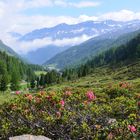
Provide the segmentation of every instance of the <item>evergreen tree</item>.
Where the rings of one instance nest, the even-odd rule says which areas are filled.
[[[6,73],[7,69],[6,68],[6,64],[2,61],[0,59],[0,75],[2,75]]]
[[[34,78],[33,80],[31,80],[30,86],[33,90],[35,88],[36,84]]]
[[[45,86],[45,78],[44,74],[41,74],[41,76],[39,82],[40,87],[41,86]]]
[[[13,91],[19,90],[20,86],[19,85],[19,74],[14,71],[12,74],[11,80],[11,84],[10,89]]]
[[[36,81],[37,81],[36,85],[38,89],[39,87],[39,77],[37,77]]]
[[[7,74],[3,74],[5,75],[2,75],[2,77],[0,81],[0,91],[4,91],[3,92],[7,90],[8,86],[8,78]]]

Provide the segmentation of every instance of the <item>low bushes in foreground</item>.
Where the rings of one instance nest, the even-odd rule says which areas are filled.
[[[95,93],[91,90],[79,88],[71,89],[73,88],[66,88],[61,91],[41,91],[40,93],[32,94],[26,94],[22,95],[17,93],[17,98],[10,102],[4,104],[0,106],[0,135],[1,139],[5,139],[11,136],[26,134],[43,135],[48,137],[52,139],[62,139],[66,140],[75,139],[88,140],[92,139],[105,140],[103,139],[113,140],[118,139],[116,140],[126,139],[124,140],[137,139],[140,137],[140,103],[139,93],[137,96],[133,93],[133,89],[129,85],[125,83],[114,85],[109,86],[105,91],[106,96],[101,93]]]

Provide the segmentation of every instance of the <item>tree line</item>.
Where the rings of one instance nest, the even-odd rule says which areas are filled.
[[[32,65],[24,63],[23,61],[19,59],[9,55],[4,52],[0,52],[0,91],[6,91],[8,87],[8,85],[10,85],[10,89],[14,91],[19,89],[19,81],[22,80],[30,81],[33,77],[35,77],[34,69],[35,70],[41,70],[42,68],[40,66],[36,65]]]
[[[3,52],[0,52],[0,90],[4,92],[7,88],[7,86],[10,82],[10,86],[11,90],[17,90],[19,86],[19,81],[24,79],[25,80],[30,83],[30,86],[32,89],[36,87],[37,88],[42,88],[48,85],[60,83],[64,81],[74,80],[78,78],[83,77],[89,74],[93,73],[93,70],[98,67],[106,65],[110,66],[120,64],[122,65],[133,62],[140,58],[140,34],[124,45],[118,46],[120,47],[115,47],[101,53],[89,60],[85,63],[79,66],[71,68],[68,68],[61,71],[53,70],[48,70],[46,74],[41,74],[40,76],[36,76],[34,72],[34,70],[42,70],[42,67],[37,65],[31,65],[27,64],[20,60],[14,57],[10,56]]]
[[[63,81],[75,80],[75,79],[86,76],[89,74],[93,73],[93,70],[98,67],[105,66],[103,65],[113,66],[120,65],[118,64],[124,65],[135,61],[140,58],[140,33],[138,36],[134,38],[124,45],[122,45],[118,47],[111,48],[99,54],[86,62],[86,63],[76,67],[64,69],[64,70],[59,72],[54,70],[53,70],[49,72],[45,75],[42,74],[37,80],[37,85],[39,86],[43,86],[51,84],[60,83]],[[32,83],[34,83],[35,82],[33,80]],[[36,84],[32,84],[34,85]],[[35,86],[31,86],[33,87]]]

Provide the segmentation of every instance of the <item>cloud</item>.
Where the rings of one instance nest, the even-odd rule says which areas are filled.
[[[102,3],[98,2],[88,1],[72,2],[69,2],[65,0],[34,0],[26,1],[25,3],[25,0],[24,1],[24,3],[23,4],[25,8],[33,8],[42,7],[55,6],[70,7],[80,8],[95,7],[100,5]]]
[[[92,38],[96,36],[88,36],[83,34],[82,36],[71,38],[67,39],[69,38],[65,38],[60,40],[58,39],[54,40],[51,38],[45,37],[47,38],[40,39],[36,39],[32,41],[27,41],[29,42],[24,41],[20,42],[15,39],[11,38],[11,36],[8,36],[7,41],[3,42],[5,43],[8,44],[6,43],[10,44],[8,43],[13,44],[11,45],[15,47],[13,49],[18,52],[22,54],[25,54],[31,51],[34,51],[40,48],[42,48],[50,45],[54,45],[60,47],[68,46],[72,46],[77,45],[91,38]]]
[[[72,7],[79,8],[94,7],[98,6],[101,4],[98,2],[89,1],[73,2],[69,2],[66,0],[11,0],[13,1],[9,0],[1,0],[0,3],[0,9],[3,5],[4,6],[8,7],[6,8],[11,7],[11,9],[15,11],[16,9],[16,11],[20,10],[21,11],[27,9],[37,8],[48,7],[60,6],[65,7]],[[12,8],[15,7],[14,9]]]
[[[115,12],[111,12],[104,14],[100,16],[99,16],[98,20],[108,20],[109,19],[117,21],[128,21],[136,19],[140,19],[140,12],[135,12],[128,10],[124,10],[126,9],[119,11]]]
[[[55,0],[53,4],[57,6],[68,7],[82,8],[95,7],[99,6],[101,3],[99,2],[87,1],[73,2],[68,2],[64,0]]]
[[[86,1],[82,1],[78,3],[70,3],[67,5],[72,6],[77,8],[81,8],[94,7],[98,6],[102,3],[99,2],[87,1]]]

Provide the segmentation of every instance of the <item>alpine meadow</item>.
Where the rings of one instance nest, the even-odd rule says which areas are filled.
[[[139,11],[140,0],[133,1],[129,0],[105,0],[48,0],[0,0],[0,68],[0,140],[92,140],[140,140],[140,9]]]

